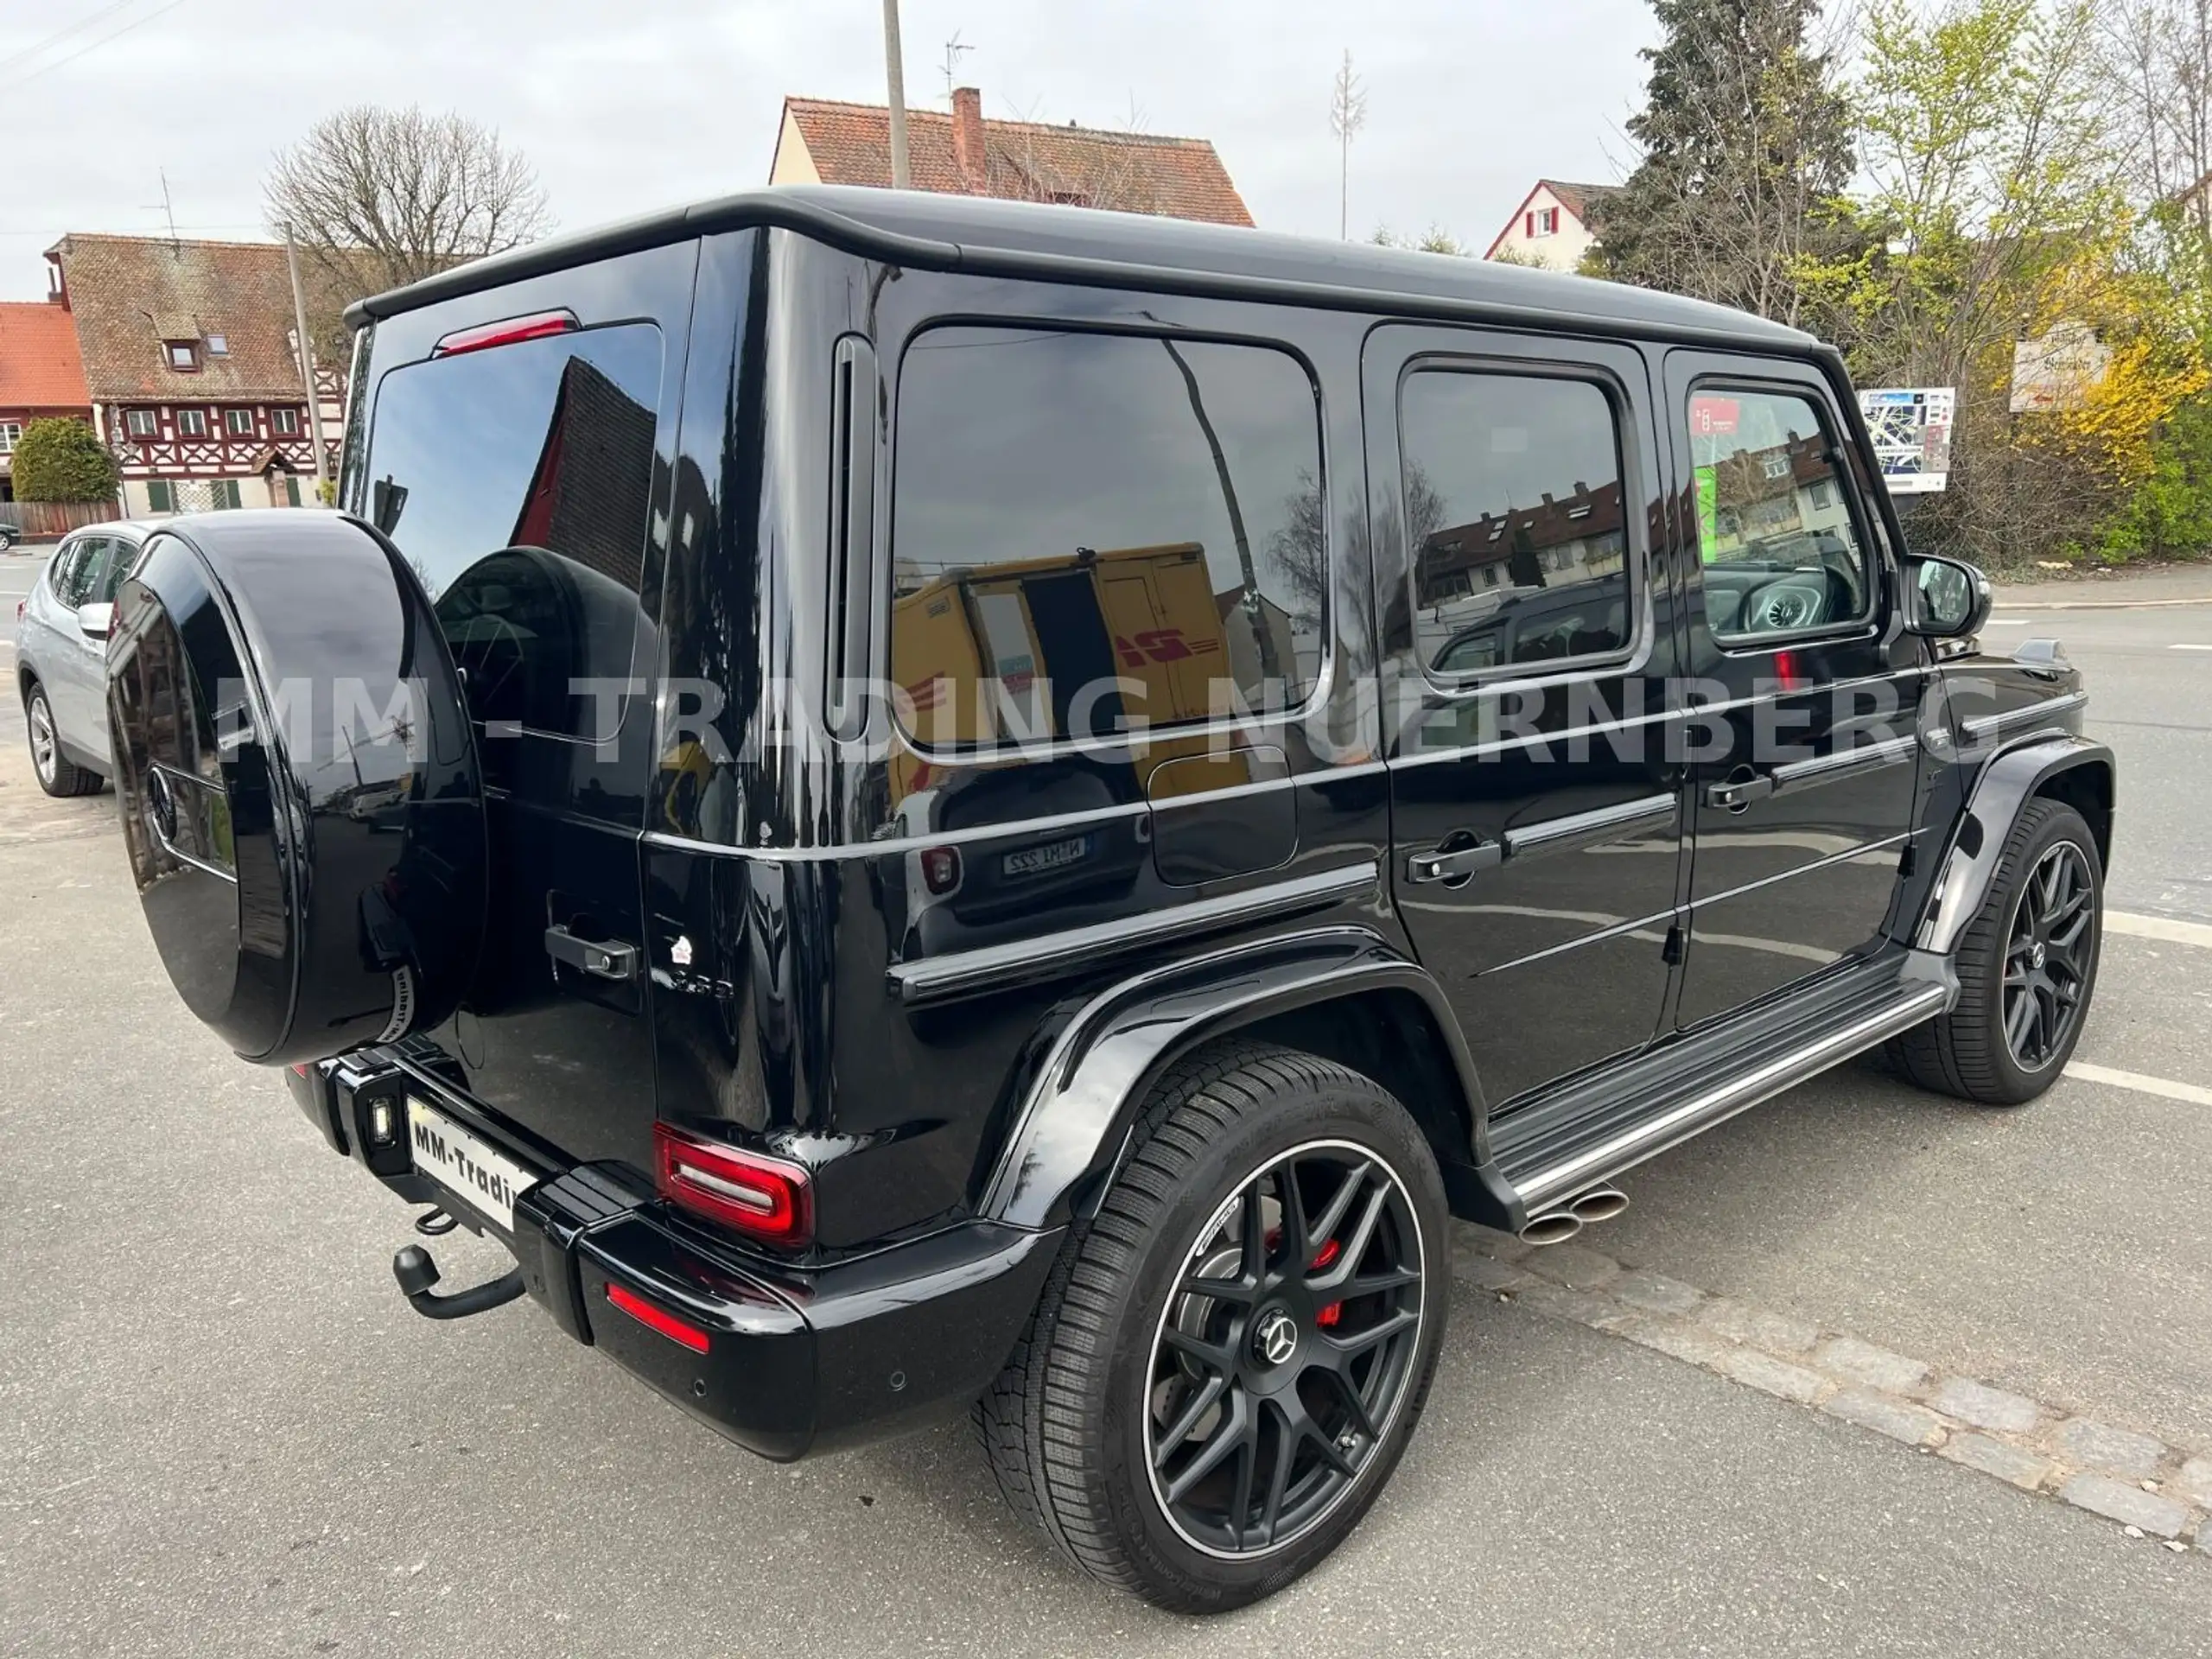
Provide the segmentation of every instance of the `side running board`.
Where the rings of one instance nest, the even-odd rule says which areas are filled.
[[[1912,951],[1893,955],[1752,1019],[1699,1034],[1588,1078],[1492,1122],[1491,1145],[1502,1173],[1529,1214],[1612,1178],[1709,1128],[1948,1010],[1958,993],[1948,960]]]

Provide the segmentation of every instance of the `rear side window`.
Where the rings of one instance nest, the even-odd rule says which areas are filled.
[[[658,327],[639,322],[531,340],[407,365],[385,374],[377,391],[366,465],[370,512],[425,583],[466,677],[473,714],[495,728],[598,739],[613,685],[630,676],[649,515],[663,351]]]
[[[1877,588],[1850,512],[1849,501],[1820,411],[1809,398],[1796,393],[1709,386],[1693,391],[1688,412],[1707,626],[1722,644],[1758,645],[1778,637],[1856,622],[1871,614]]]
[[[105,537],[86,537],[72,543],[56,556],[48,582],[56,601],[66,607],[77,608],[90,601],[101,565],[105,563],[108,543]]]
[[[1310,376],[1294,357],[1270,347],[1145,336],[950,326],[924,334],[906,352],[901,372],[893,524],[892,674],[910,734],[928,746],[976,748],[1020,741],[1103,737],[1302,703],[1319,675],[1328,569],[1317,398]]]
[[[1633,626],[1620,452],[1612,403],[1602,388],[1588,380],[1452,370],[1418,371],[1404,382],[1401,409],[1404,505],[1413,569],[1417,638],[1428,670],[1441,678],[1621,653],[1631,641]]]

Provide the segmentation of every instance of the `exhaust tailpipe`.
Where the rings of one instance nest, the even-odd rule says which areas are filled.
[[[1576,1236],[1586,1226],[1617,1217],[1629,1206],[1626,1195],[1611,1185],[1588,1189],[1558,1206],[1534,1216],[1516,1235],[1524,1243],[1538,1246],[1562,1243]]]
[[[1579,1195],[1567,1206],[1579,1219],[1587,1224],[1611,1219],[1621,1214],[1629,1205],[1628,1197],[1618,1189],[1609,1186],[1601,1186]]]

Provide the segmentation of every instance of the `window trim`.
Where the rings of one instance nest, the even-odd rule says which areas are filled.
[[[1602,365],[1570,359],[1503,357],[1490,353],[1427,351],[1408,355],[1400,368],[1394,392],[1392,415],[1397,464],[1395,488],[1401,524],[1409,523],[1405,491],[1408,453],[1404,421],[1405,392],[1408,380],[1420,372],[1471,373],[1491,378],[1566,380],[1592,385],[1605,398],[1613,423],[1618,474],[1623,493],[1624,574],[1629,578],[1624,613],[1633,620],[1628,638],[1618,650],[1530,663],[1505,663],[1456,672],[1437,670],[1416,650],[1422,682],[1431,691],[1449,695],[1581,678],[1630,668],[1649,657],[1656,640],[1656,621],[1652,602],[1654,553],[1649,531],[1650,503],[1631,500],[1629,486],[1637,470],[1635,397],[1618,375]],[[1404,550],[1405,591],[1411,614],[1419,615],[1414,595],[1416,549]]]
[[[1670,421],[1679,420],[1688,468],[1683,485],[1694,493],[1695,467],[1688,415],[1692,398],[1707,391],[1794,397],[1811,408],[1827,448],[1831,482],[1836,486],[1857,539],[1867,587],[1868,609],[1857,617],[1790,631],[1742,636],[1725,635],[1714,631],[1702,603],[1707,566],[1699,541],[1694,497],[1682,538],[1686,563],[1694,571],[1699,602],[1694,608],[1708,640],[1725,655],[1733,658],[1756,657],[1810,641],[1874,636],[1882,626],[1888,582],[1885,539],[1870,534],[1865,505],[1849,476],[1851,445],[1838,435],[1844,431],[1824,384],[1782,378],[1765,379],[1752,374],[1726,373],[1692,375],[1683,389],[1680,410],[1670,412]]]
[[[164,340],[162,344],[165,365],[172,372],[181,373],[198,373],[202,369],[202,346],[197,340]],[[180,362],[177,356],[181,351],[188,360]]]
[[[880,641],[880,659],[871,665],[877,683],[890,683],[899,452],[908,355],[918,341],[942,329],[964,327],[1059,335],[1102,335],[1185,344],[1227,345],[1256,349],[1286,358],[1305,377],[1312,395],[1317,482],[1325,506],[1337,501],[1330,448],[1330,412],[1322,376],[1306,351],[1287,339],[1207,327],[1182,328],[1019,312],[949,311],[923,318],[898,342],[889,423],[887,489],[879,519],[880,544],[872,564],[875,603],[874,638]],[[1170,725],[1151,724],[1137,734],[1055,738],[1041,743],[1001,742],[988,747],[932,747],[906,728],[889,696],[874,697],[891,736],[899,746],[938,767],[1040,764],[1073,755],[1109,757],[1141,754],[1155,746],[1223,733],[1249,733],[1304,722],[1325,708],[1332,695],[1338,658],[1333,580],[1322,601],[1319,626],[1321,655],[1304,701],[1285,708]],[[1325,563],[1333,579],[1346,555],[1333,511],[1329,512]],[[868,715],[861,729],[874,730],[874,714]]]
[[[161,432],[161,423],[158,408],[140,406],[126,408],[124,411],[125,436],[130,439],[158,441]],[[144,431],[138,430],[136,423],[143,416],[148,426]]]
[[[223,409],[223,425],[226,436],[251,438],[256,435],[257,426],[254,411],[250,406],[231,405]],[[238,416],[244,416],[243,429],[233,423]]]
[[[276,405],[270,409],[270,429],[274,435],[279,436],[296,436],[301,429],[300,412],[298,409],[289,405]]]
[[[174,411],[175,429],[179,439],[203,439],[212,435],[207,410],[203,406],[194,405],[177,406]],[[188,429],[187,424],[188,417],[197,417],[200,426],[197,431]]]

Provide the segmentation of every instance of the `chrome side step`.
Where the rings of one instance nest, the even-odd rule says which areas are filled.
[[[1629,1168],[1670,1149],[1701,1132],[1948,1009],[1956,995],[1955,982],[1947,970],[1938,977],[1902,980],[1896,998],[1825,1033],[1630,1124],[1608,1139],[1513,1180],[1514,1190],[1529,1216],[1553,1206],[1560,1198],[1612,1179]]]

